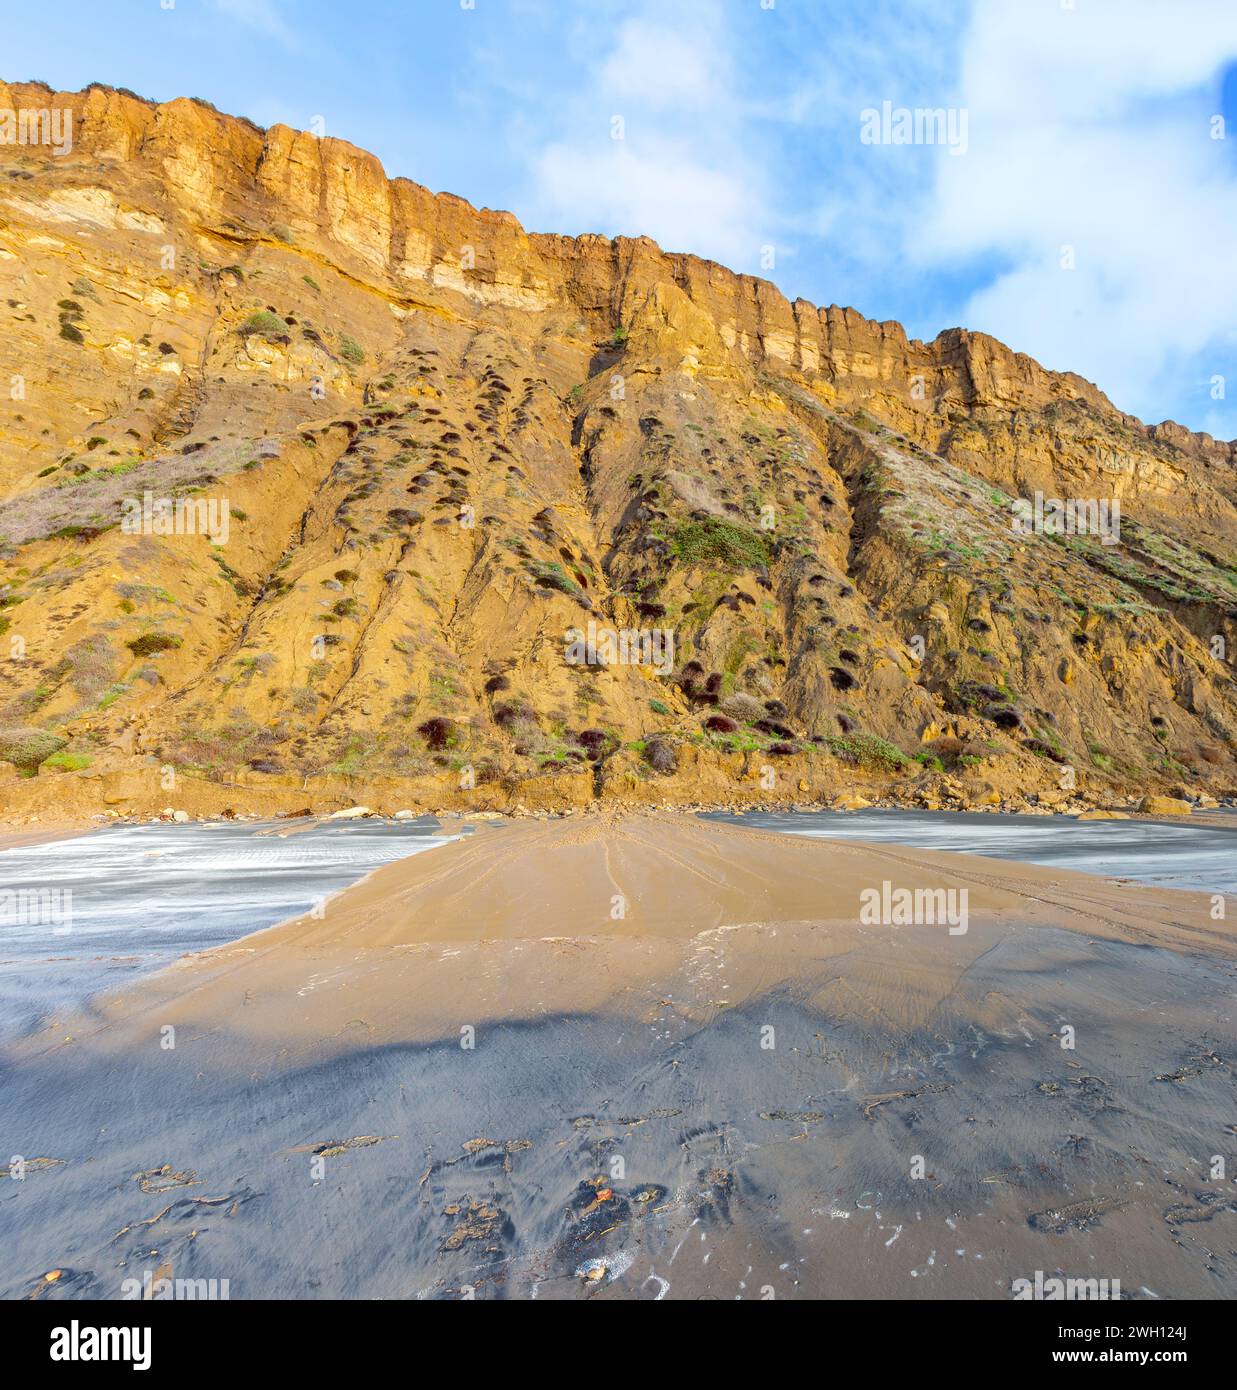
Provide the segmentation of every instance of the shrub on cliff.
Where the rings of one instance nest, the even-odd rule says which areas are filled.
[[[240,327],[238,331],[244,336],[257,335],[271,341],[287,335],[287,324],[276,314],[269,311],[260,311],[252,314]]]
[[[68,738],[42,729],[18,726],[0,729],[0,758],[13,764],[21,771],[32,772],[46,759],[56,753],[67,744]]]
[[[714,518],[680,523],[670,540],[670,550],[675,557],[690,564],[713,562],[733,568],[760,568],[768,565],[770,557],[768,541],[763,535],[752,529]]]
[[[574,736],[575,742],[584,749],[588,759],[595,762],[600,760],[604,754],[611,750],[615,741],[612,735],[601,729],[594,728],[581,731]]]
[[[648,740],[644,747],[643,754],[645,760],[654,771],[664,774],[671,774],[677,770],[677,758],[673,747],[666,739],[655,737]]]
[[[995,723],[998,727],[1009,730],[1022,728],[1022,718],[1017,710],[1006,704],[994,703],[984,708],[983,713],[984,717]]]
[[[142,657],[152,655],[158,652],[179,648],[183,642],[180,637],[170,634],[155,632],[149,632],[125,643],[135,656]]]
[[[739,727],[735,721],[723,715],[712,715],[703,722],[706,730],[717,733],[735,733]]]
[[[80,771],[90,766],[91,760],[89,755],[61,750],[52,754],[45,760],[44,766],[60,771],[67,772]]]
[[[883,771],[894,771],[905,767],[909,760],[899,748],[878,736],[862,733],[855,733],[842,736],[828,736],[825,740],[826,746],[839,760],[868,769]]]
[[[1021,747],[1036,755],[1053,761],[1060,764],[1065,764],[1068,760],[1065,754],[1042,739],[1037,737],[1033,737],[1026,740]]]
[[[357,365],[364,363],[366,354],[360,345],[348,333],[341,333],[339,341],[339,353],[347,362]]]
[[[427,720],[417,727],[417,731],[424,739],[431,750],[440,751],[446,748],[453,739],[455,732],[455,725],[450,719],[439,716]]]
[[[760,701],[745,693],[735,693],[726,697],[721,704],[722,712],[743,723],[753,724],[763,719],[765,710]]]
[[[514,699],[495,704],[492,716],[497,724],[510,730],[535,728],[537,723],[535,712],[524,700]]]

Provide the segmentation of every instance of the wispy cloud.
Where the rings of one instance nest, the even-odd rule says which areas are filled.
[[[288,47],[296,46],[296,36],[281,14],[275,0],[210,0],[213,8],[248,27],[266,34]]]

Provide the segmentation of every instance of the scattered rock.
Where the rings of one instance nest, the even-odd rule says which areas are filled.
[[[1143,797],[1138,806],[1139,811],[1145,814],[1162,815],[1188,815],[1192,813],[1193,807],[1188,801],[1161,795],[1149,795]]]
[[[969,800],[969,806],[1000,806],[1002,799],[1000,793],[993,786],[986,786],[974,794]]]

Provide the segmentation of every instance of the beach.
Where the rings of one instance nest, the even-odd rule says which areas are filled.
[[[1077,872],[863,841],[815,840],[678,814],[609,814],[478,826],[474,834],[381,866],[312,913],[188,956],[6,1046],[5,1145],[28,1162],[24,1181],[0,1187],[3,1297],[119,1297],[122,1280],[164,1267],[180,1278],[227,1280],[231,1297],[1009,1298],[1015,1280],[1056,1273],[1120,1281],[1124,1297],[1232,1298],[1234,1185],[1212,1174],[1234,1143],[1234,934],[1206,894],[1132,886]]]

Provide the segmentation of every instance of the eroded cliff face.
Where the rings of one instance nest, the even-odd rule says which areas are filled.
[[[0,144],[0,380],[12,383],[0,420],[1,754],[14,766],[0,787],[9,807],[328,806],[341,802],[480,807],[582,804],[597,795],[633,801],[803,800],[862,784],[948,804],[1161,790],[1222,793],[1234,788],[1237,519],[1234,447],[1170,424],[1146,428],[1079,377],[1052,373],[985,336],[952,329],[927,345],[849,310],[788,301],[770,284],[640,240],[527,235],[514,219],[385,175],[377,159],[342,142],[252,125],[186,99],[158,106],[100,86],[72,95],[0,83],[0,109],[71,111],[72,149]],[[1120,504],[1120,539],[1013,526],[1012,503],[1036,496]],[[570,632],[607,631],[646,631],[645,662],[571,660]]]

